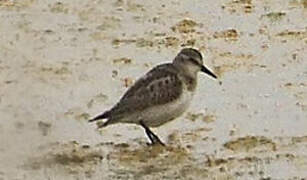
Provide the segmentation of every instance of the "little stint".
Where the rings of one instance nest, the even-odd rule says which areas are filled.
[[[164,144],[148,127],[158,127],[174,119],[183,114],[190,104],[197,85],[197,75],[200,71],[205,73],[216,79],[216,75],[203,65],[202,55],[198,50],[191,48],[183,48],[175,58],[172,63],[167,63],[159,65],[155,67],[142,77],[136,81],[134,85],[129,88],[120,100],[115,106],[90,120],[88,121],[91,122],[103,119],[107,119],[103,124],[99,125],[99,128],[116,123],[132,123],[137,124],[143,127],[152,144]]]

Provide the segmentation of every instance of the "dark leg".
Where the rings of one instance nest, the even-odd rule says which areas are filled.
[[[165,146],[165,144],[160,140],[158,136],[153,133],[143,122],[144,121],[140,121],[140,125],[144,128],[146,133],[150,140],[152,144],[153,145],[157,143],[158,143],[163,146]]]

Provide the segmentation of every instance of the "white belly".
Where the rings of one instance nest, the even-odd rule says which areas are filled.
[[[193,92],[188,91],[184,91],[180,97],[180,98],[175,101],[171,102],[170,103],[149,108],[140,114],[137,119],[142,120],[146,125],[151,127],[155,127],[159,126],[176,118],[184,113],[189,106],[193,96]]]

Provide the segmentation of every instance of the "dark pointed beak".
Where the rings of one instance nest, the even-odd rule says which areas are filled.
[[[202,66],[201,69],[201,71],[207,74],[216,79],[217,79],[217,76],[207,68],[204,66]]]

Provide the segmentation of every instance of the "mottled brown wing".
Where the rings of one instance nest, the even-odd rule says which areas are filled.
[[[143,110],[151,106],[156,105],[160,105],[168,103],[172,101],[180,96],[182,91],[182,82],[178,78],[176,72],[177,70],[170,64],[164,64],[156,67],[150,71],[143,77],[138,80],[124,95],[114,108],[111,109],[111,116],[124,115],[124,114]]]

